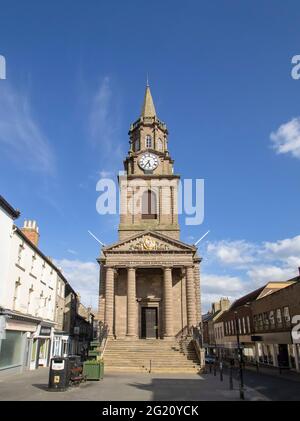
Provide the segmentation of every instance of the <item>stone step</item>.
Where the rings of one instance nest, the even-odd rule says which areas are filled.
[[[109,352],[104,354],[106,358],[108,357],[112,359],[115,358],[126,359],[128,360],[133,358],[140,359],[144,359],[148,360],[153,359],[163,359],[168,361],[171,360],[175,359],[181,361],[187,360],[191,361],[195,360],[198,361],[198,360],[197,356],[187,355],[171,355],[173,356],[167,355],[152,354],[148,355],[144,353],[137,354],[135,353],[128,354],[130,353],[120,353],[122,354]]]
[[[149,372],[150,362],[151,359],[151,372],[172,373],[188,373],[197,373],[200,369],[200,367],[196,352],[189,344],[184,347],[176,341],[150,340],[134,340],[130,341],[121,339],[112,339],[108,341],[104,356],[105,370],[112,371],[122,371]]]
[[[188,373],[197,373],[201,370],[198,368],[153,368],[152,370],[151,368],[151,373],[183,373],[181,374]],[[145,369],[137,367],[130,367],[117,366],[113,367],[109,367],[105,369],[107,373],[122,372],[126,373],[127,372],[137,372],[142,373],[149,372],[149,369]]]
[[[168,356],[163,356],[157,355],[149,356],[141,354],[140,355],[134,354],[128,355],[130,354],[117,354],[105,353],[104,359],[108,359],[106,358],[115,359],[123,359],[130,360],[134,359],[139,360],[161,360],[170,361],[174,360],[179,361],[189,361],[198,360],[195,358],[190,358],[186,356],[182,355]]]

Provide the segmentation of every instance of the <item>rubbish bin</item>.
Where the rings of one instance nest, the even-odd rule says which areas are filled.
[[[48,387],[50,391],[63,391],[67,389],[69,385],[70,373],[70,363],[68,357],[53,357],[50,362],[49,379]]]

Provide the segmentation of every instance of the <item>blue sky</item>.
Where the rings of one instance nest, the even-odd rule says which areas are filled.
[[[95,303],[98,280],[96,258],[99,251],[97,243],[87,234],[90,229],[106,243],[116,240],[118,219],[112,216],[100,216],[96,211],[96,183],[100,174],[115,173],[122,168],[122,161],[128,149],[128,127],[139,116],[148,72],[152,92],[159,117],[167,123],[169,131],[169,149],[175,161],[175,170],[185,178],[205,178],[205,219],[203,225],[190,227],[182,225],[182,241],[193,242],[209,229],[210,233],[200,245],[200,253],[203,257],[202,271],[204,308],[220,295],[234,297],[269,280],[277,280],[296,275],[300,252],[299,222],[300,204],[299,198],[300,116],[299,103],[300,81],[291,78],[292,56],[300,54],[299,35],[300,4],[296,1],[170,1],[88,1],[22,2],[1,0],[0,5],[0,54],[6,57],[7,79],[0,81],[0,193],[22,212],[19,224],[26,218],[38,220],[41,236],[40,245],[45,254],[53,256],[82,294],[86,304]]]

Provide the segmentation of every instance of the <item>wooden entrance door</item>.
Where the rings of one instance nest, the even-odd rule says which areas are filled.
[[[141,334],[142,338],[146,339],[147,338],[158,338],[158,319],[157,308],[146,307],[142,307],[141,320]]]

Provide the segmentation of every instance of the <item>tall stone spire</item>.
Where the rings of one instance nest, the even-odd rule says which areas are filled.
[[[149,84],[148,83],[148,79],[147,82],[145,94],[144,101],[141,114],[142,117],[156,117],[156,112],[152,97]]]

